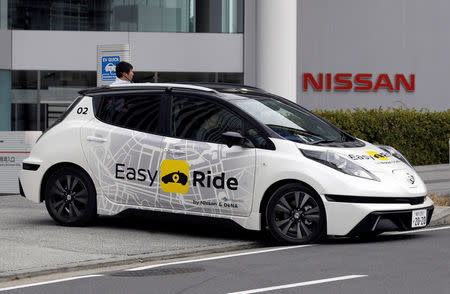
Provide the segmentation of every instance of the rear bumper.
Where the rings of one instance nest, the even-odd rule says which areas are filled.
[[[24,192],[22,186],[20,179],[18,180],[19,182],[19,190],[20,194],[22,197],[26,197]]]
[[[40,203],[40,190],[41,186],[40,186],[44,173],[44,169],[40,168],[35,171],[32,170],[22,169],[19,174],[19,181],[21,189],[21,195],[32,201],[36,203]]]
[[[389,211],[377,211],[373,212],[368,215],[357,224],[350,232],[347,236],[355,236],[362,235],[370,233],[377,233],[391,231],[406,231],[410,230],[421,229],[422,228],[412,228],[411,224],[412,216],[412,211],[417,209],[407,209],[409,210]],[[434,206],[430,206],[425,208],[421,208],[427,210],[427,225],[429,224],[434,210]]]

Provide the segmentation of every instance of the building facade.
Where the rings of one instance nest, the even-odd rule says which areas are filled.
[[[378,1],[362,0],[297,0],[100,0],[0,0],[0,130],[44,130],[76,96],[79,89],[96,86],[96,47],[103,44],[130,44],[136,82],[218,82],[241,83],[259,87],[292,100],[310,109],[322,108],[333,109],[393,107],[397,106],[445,110],[450,108],[450,101],[446,92],[447,81],[450,77],[450,38],[446,32],[450,22],[444,12],[450,8],[450,2],[443,0],[382,0]]]

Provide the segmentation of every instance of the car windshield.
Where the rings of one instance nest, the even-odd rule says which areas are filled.
[[[272,98],[263,96],[245,95],[245,96],[229,94],[243,99],[232,99],[229,101],[254,117],[256,119],[270,128],[281,136],[289,140],[300,143],[313,144],[321,144],[334,143],[347,141],[354,141],[354,139],[313,114],[307,110],[297,105],[288,103]]]

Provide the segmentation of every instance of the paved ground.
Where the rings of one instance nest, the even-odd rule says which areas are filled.
[[[35,204],[17,195],[0,197],[1,212],[0,217],[0,280],[13,275],[22,276],[27,273],[51,271],[55,269],[96,266],[101,263],[118,264],[125,260],[129,263],[141,259],[158,259],[189,254],[198,254],[205,252],[223,251],[240,248],[262,246],[259,233],[243,230],[238,226],[228,222],[199,219],[185,216],[172,216],[153,214],[138,215],[122,218],[101,218],[94,226],[86,228],[79,228],[56,226],[46,211],[44,204]]]
[[[440,194],[444,194],[449,195],[450,191],[450,164],[440,164],[438,165],[416,166],[415,169],[420,176],[424,181],[427,187],[428,191]]]
[[[263,249],[267,252],[241,254],[220,258],[216,257],[197,261],[186,261],[164,265],[152,265],[133,271],[121,271],[101,273],[97,276],[93,276],[38,285],[29,285],[24,288],[12,289],[0,289],[0,291],[10,293],[196,293],[258,293],[272,291],[271,293],[366,293],[370,294],[389,293],[449,293],[450,285],[450,246],[450,227],[395,235],[382,235],[368,241],[356,239],[333,239],[323,244],[304,247]]]
[[[197,255],[215,252],[223,252],[239,249],[267,246],[261,233],[244,230],[233,223],[185,216],[171,216],[152,213],[122,217],[101,218],[94,226],[85,228],[72,228],[56,226],[46,211],[44,204],[35,204],[17,195],[0,197],[1,212],[0,217],[0,282],[8,280],[15,276],[22,277],[40,275],[47,273],[99,267],[109,265],[136,263],[140,260],[158,260],[182,256]],[[437,207],[431,224],[445,225],[450,223],[450,208]]]

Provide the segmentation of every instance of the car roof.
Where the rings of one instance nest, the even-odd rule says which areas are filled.
[[[136,90],[142,91],[143,90],[162,90],[171,91],[174,89],[182,89],[213,93],[224,93],[249,94],[253,93],[264,94],[270,94],[263,90],[255,87],[238,84],[218,83],[132,83],[128,84],[123,84],[106,86],[87,89],[78,92],[79,94],[84,95],[108,93],[119,91],[127,91],[132,92]]]

